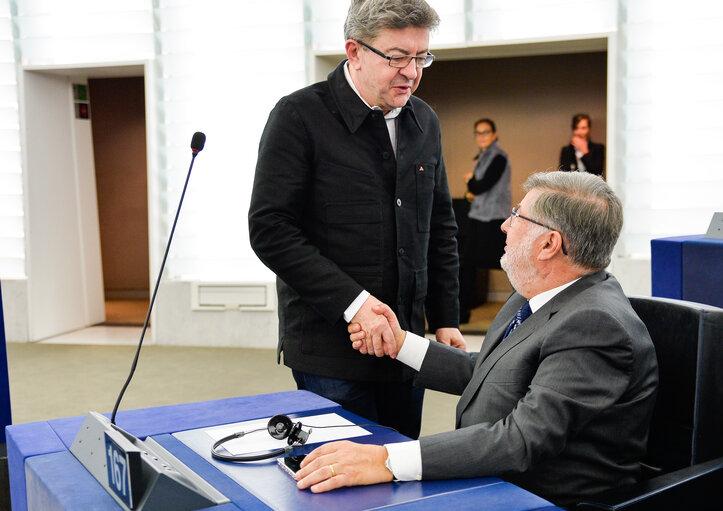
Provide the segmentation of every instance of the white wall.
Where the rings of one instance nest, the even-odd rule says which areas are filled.
[[[612,268],[629,294],[651,294],[650,240],[661,237],[705,233],[714,211],[723,211],[723,174],[720,163],[723,158],[723,60],[723,3],[695,0],[686,3],[646,0],[619,0],[616,58],[613,110],[615,130],[607,139],[615,141],[616,153],[611,162],[616,170],[614,187],[623,200],[625,223]]]
[[[28,310],[29,304],[27,294],[28,290],[27,279],[3,279],[0,283],[2,290],[2,304],[4,316],[4,323],[6,339],[9,342],[25,342],[29,339],[28,330],[29,326],[28,321],[29,315]]]
[[[172,286],[197,280],[270,281],[274,277],[255,257],[249,247],[246,218],[258,141],[269,111],[280,97],[304,85],[321,68],[329,66],[343,51],[342,26],[348,4],[335,0],[168,1],[130,0],[122,3],[81,1],[45,2],[13,0],[18,7],[13,23],[20,69],[78,67],[128,62],[147,62],[150,239],[151,275],[153,285],[188,166],[192,132],[203,131],[209,136],[206,147],[197,160],[166,272],[167,289],[159,298],[159,309],[173,311],[154,318],[153,330],[161,342],[173,342],[178,315],[188,314],[190,332],[206,333],[201,345],[234,336],[228,330],[247,330],[271,345],[275,343],[274,312],[252,314],[266,316],[260,328],[257,318],[239,310],[220,315],[190,312],[186,291]],[[442,16],[442,25],[430,44],[450,56],[456,51],[542,45],[560,40],[609,37],[611,85],[608,118],[608,176],[625,203],[626,224],[614,265],[628,293],[649,294],[649,240],[655,237],[703,232],[714,210],[721,210],[723,114],[720,107],[723,102],[723,3],[694,0],[685,4],[650,0],[450,0],[431,0]],[[85,302],[62,294],[89,287],[82,270],[95,272],[79,247],[75,256],[48,257],[62,242],[81,246],[80,229],[72,229],[70,218],[89,203],[56,204],[47,186],[73,192],[59,175],[89,159],[88,147],[73,155],[68,100],[61,98],[60,79],[35,76],[31,85],[57,99],[44,110],[29,103],[21,121],[27,132],[23,164],[24,181],[35,188],[24,190],[26,207],[57,210],[67,216],[54,230],[42,222],[51,214],[27,210],[28,315],[70,323]],[[67,130],[42,130],[34,116],[65,117]],[[60,265],[69,271],[57,277],[58,286],[42,291],[35,286],[53,275]],[[34,174],[37,167],[56,171],[42,182]],[[248,342],[241,335],[234,342]]]
[[[28,335],[31,341],[80,328],[104,319],[99,238],[97,224],[97,210],[89,192],[95,190],[92,153],[87,157],[90,137],[89,126],[75,126],[71,82],[67,77],[37,72],[24,72],[22,79],[21,109],[24,113],[24,140],[28,242],[27,246],[29,322]],[[83,237],[81,227],[84,223],[91,235]],[[84,190],[86,199],[80,200]]]
[[[11,325],[8,341],[27,342],[104,321],[104,309],[91,132],[89,121],[74,119],[70,75],[78,82],[84,82],[87,75],[75,70],[113,65],[140,64],[153,57],[153,20],[151,0],[128,0],[121,2],[66,0],[51,2],[32,0],[7,0],[0,9],[0,65],[5,64],[4,37],[8,32],[12,59],[20,77],[14,91],[21,101],[19,126],[13,128],[18,139],[22,136],[22,209],[14,208],[9,213],[14,216],[24,213],[25,231],[22,236],[27,277],[3,263],[0,250],[0,278],[11,291],[5,300],[6,322]],[[4,220],[5,208],[0,207],[0,223]],[[8,129],[5,138],[9,139],[13,132]],[[11,87],[9,79],[3,86]]]
[[[278,321],[275,309],[259,311],[241,310],[237,307],[226,310],[191,310],[193,287],[191,281],[163,281],[160,287],[156,304],[153,327],[155,344],[162,345],[203,346],[267,348],[276,348],[278,334]],[[155,325],[162,325],[161,329]]]
[[[85,326],[96,324],[105,321],[104,289],[103,283],[99,220],[98,213],[94,158],[91,121],[87,119],[72,118],[71,123],[71,133],[73,137],[74,166],[76,173],[76,189],[78,200],[79,213],[78,224],[79,224],[82,280],[85,317]],[[83,76],[70,78],[71,84],[87,84],[87,78]]]
[[[196,158],[164,274],[164,283],[156,301],[152,324],[153,340],[159,344],[275,346],[277,334],[276,311],[252,312],[233,310],[220,312],[194,311],[190,310],[190,283],[194,281],[272,281],[275,277],[255,256],[249,245],[247,218],[259,139],[269,113],[280,97],[304,86],[306,81],[303,2],[299,0],[252,1],[218,0],[200,9],[191,2],[164,3],[155,8],[157,51],[153,73],[156,92],[157,130],[151,135],[157,150],[149,159],[149,169],[159,169],[149,179],[150,203],[159,206],[150,224],[151,258],[151,276],[154,284],[190,163],[189,144],[194,131],[203,131],[207,137],[205,148]]]
[[[18,107],[17,78],[13,40],[12,21],[9,5],[0,2],[0,279],[16,278],[24,278],[26,274],[25,261],[25,238],[23,196],[23,179],[21,157],[20,130]]]
[[[616,189],[624,200],[625,224],[619,247],[620,257],[650,258],[650,238],[691,234],[705,234],[713,212],[723,210],[723,172],[720,167],[723,156],[723,7],[723,2],[692,0],[684,4],[668,1],[621,0],[618,19],[619,26],[616,107],[617,130],[615,134],[618,151],[614,162],[618,177]]]

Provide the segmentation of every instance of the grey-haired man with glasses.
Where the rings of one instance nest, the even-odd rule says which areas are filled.
[[[636,481],[645,449],[658,383],[657,360],[651,338],[614,276],[606,271],[623,225],[623,204],[602,178],[585,172],[533,173],[524,184],[526,195],[501,227],[506,235],[505,252],[500,262],[515,290],[490,325],[479,353],[452,349],[403,330],[386,304],[374,308],[386,316],[396,335],[398,360],[417,370],[416,383],[424,387],[461,396],[456,408],[455,429],[407,442],[376,445],[345,441],[325,443],[307,455],[296,475],[298,487],[320,493],[340,487],[400,480],[439,479],[499,476],[563,507],[573,505],[584,497]],[[349,327],[351,344],[361,349],[364,332],[353,323]]]
[[[455,238],[456,227],[442,153],[439,121],[429,105],[412,95],[434,57],[429,50],[429,33],[440,23],[437,13],[423,0],[353,0],[344,27],[346,59],[323,81],[283,97],[270,114],[260,145],[249,216],[250,241],[257,255],[276,274],[279,303],[279,350],[299,386],[340,403],[348,410],[417,438],[420,429],[423,391],[412,386],[413,370],[382,354],[396,356],[394,336],[386,318],[371,311],[374,305],[388,304],[405,329],[423,336],[426,322],[439,342],[464,349],[465,343],[458,329],[458,259]],[[363,356],[348,344],[347,324],[359,323],[367,333],[362,351],[378,357]]]

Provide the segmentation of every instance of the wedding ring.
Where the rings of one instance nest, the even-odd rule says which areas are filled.
[[[330,464],[329,466],[331,473],[331,477],[334,477],[336,475],[335,471],[333,467],[334,466]]]

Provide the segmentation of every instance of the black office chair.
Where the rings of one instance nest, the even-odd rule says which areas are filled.
[[[642,465],[643,480],[636,484],[615,488],[579,502],[577,509],[637,510],[684,509],[720,509],[723,490],[723,309],[707,305],[677,300],[645,297],[630,297],[631,304],[647,327],[656,349],[659,367],[659,387],[650,428],[647,453]]]

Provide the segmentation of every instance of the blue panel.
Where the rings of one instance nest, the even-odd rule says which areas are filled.
[[[7,359],[6,344],[6,340],[4,326],[4,319],[1,288],[0,289],[0,443],[6,442],[5,433],[5,426],[12,424],[11,415],[9,384]]]
[[[153,437],[172,453],[229,498],[240,508],[252,510],[283,509],[302,509],[306,511],[341,509],[348,511],[395,507],[400,504],[437,499],[441,495],[471,488],[482,488],[503,483],[499,478],[484,478],[442,481],[404,482],[345,488],[322,494],[314,494],[307,490],[298,490],[295,481],[277,466],[276,459],[255,463],[237,464],[238,471],[244,471],[239,478],[243,481],[241,486],[173,437]],[[389,431],[387,439],[381,438],[385,433],[377,437],[375,443],[399,440],[398,434]],[[299,448],[295,453],[310,452],[316,445]],[[537,504],[551,505],[547,501],[537,498]],[[372,442],[371,436],[354,439]]]
[[[306,391],[290,391],[267,395],[249,396],[128,411],[117,413],[117,422],[120,427],[141,438],[151,435],[173,432],[247,420],[273,415],[280,410],[298,411],[338,409],[338,404]],[[11,426],[7,427],[7,447],[11,497],[14,511],[27,511],[27,496],[25,476],[25,460],[29,457],[69,449],[85,417],[73,417]]]
[[[558,509],[545,500],[511,484],[492,478],[449,481],[396,483],[343,489],[316,495],[296,489],[292,479],[284,474],[279,480],[273,478],[267,483],[283,493],[288,489],[291,496],[281,508],[288,509],[332,509],[359,510],[372,508],[429,510],[450,509],[457,511],[482,509],[493,511],[522,511]],[[29,458],[26,462],[30,504],[36,509],[73,510],[117,510],[121,508],[68,450]],[[172,437],[164,435],[156,439],[175,454],[186,449],[183,461],[234,502],[206,509],[210,511],[265,510],[269,508]]]
[[[696,239],[690,239],[683,242],[682,247],[682,279],[683,283],[682,296],[684,300],[702,303],[719,307],[723,307],[723,240],[702,238]]]
[[[682,242],[689,236],[655,239],[651,241],[651,266],[652,296],[677,299],[682,299]]]
[[[308,490],[300,491],[292,478],[277,466],[276,459],[253,463],[234,464],[234,480],[228,478],[229,484],[238,486],[237,481],[245,489],[242,494],[225,492],[225,482],[218,478],[220,471],[216,467],[226,462],[200,460],[198,455],[180,441],[172,442],[164,437],[155,439],[227,496],[239,507],[246,509],[290,509],[319,510],[335,509],[356,510],[390,508],[407,503],[437,499],[450,493],[473,488],[484,488],[503,483],[499,478],[483,478],[439,481],[401,482],[339,489],[328,493],[314,494]],[[372,435],[354,438],[355,442],[380,444],[408,440],[402,435],[387,429],[366,428],[374,431]],[[339,408],[336,412],[355,423],[366,423],[367,420]],[[319,445],[308,444],[293,450],[293,454],[305,454]],[[549,502],[535,496],[536,507],[551,506]],[[313,417],[307,417],[301,422],[313,425]],[[519,490],[528,496],[527,492]]]
[[[419,500],[395,506],[394,509],[399,510],[412,509],[416,511],[436,511],[440,509],[448,509],[456,511],[475,511],[481,509],[488,511],[530,511],[559,509],[543,499],[527,491],[506,482],[500,482],[493,485],[443,493],[432,499]]]
[[[204,508],[200,509],[196,511],[241,511],[242,508],[238,507],[232,503],[221,504],[221,505]]]
[[[262,503],[250,492],[241,486],[198,455],[174,437],[166,434],[152,438],[165,448],[230,500],[241,509],[248,510],[258,509],[265,510],[271,509]]]
[[[46,422],[31,423],[7,426],[7,442],[8,464],[11,500],[14,511],[27,511],[25,471],[25,462],[26,458],[37,455],[51,453],[65,450],[65,446]]]
[[[247,464],[240,468],[244,471],[241,486],[218,469],[216,464],[203,458],[168,433],[175,430],[195,429],[269,416],[283,411],[295,415],[333,411],[357,423],[366,423],[365,419],[345,411],[332,402],[302,390],[261,396],[253,396],[126,412],[117,416],[119,425],[144,438],[149,432],[162,445],[230,499],[233,503],[211,508],[215,511],[237,511],[241,509],[361,509],[380,508],[451,509],[506,509],[524,511],[556,509],[548,502],[497,478],[491,478],[395,483],[342,489],[318,495],[298,490],[294,480],[276,466],[276,462]],[[72,441],[83,419],[76,418],[8,426],[8,449],[13,507],[14,511],[26,511],[28,502],[40,509],[119,509],[118,505],[66,448]],[[403,435],[381,428],[370,436],[358,438],[358,442],[383,443],[404,440]],[[303,453],[316,447],[310,444],[298,449]]]
[[[30,458],[26,462],[30,503],[34,509],[46,509],[76,511],[80,510],[86,511],[103,510],[123,510],[105,490],[70,452],[64,451]],[[231,503],[205,508],[214,511],[239,511],[239,507]],[[16,509],[14,501],[12,509]]]
[[[69,451],[63,451],[55,453],[28,458],[26,462],[27,471],[28,503],[31,508],[37,509],[77,511],[81,509],[85,511],[116,510],[122,511],[122,507],[117,503]],[[15,501],[12,508],[15,509]]]

